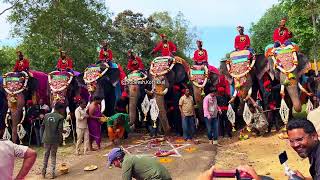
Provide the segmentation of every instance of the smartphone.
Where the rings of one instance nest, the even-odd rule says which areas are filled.
[[[279,160],[281,164],[285,163],[288,159],[288,157],[286,151],[285,151],[279,154]]]

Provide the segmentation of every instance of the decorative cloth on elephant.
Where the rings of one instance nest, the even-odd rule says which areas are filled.
[[[177,47],[176,46],[172,41],[162,40],[163,41],[159,42],[153,50],[152,53],[156,53],[156,52],[160,51],[162,56],[173,56],[172,52],[173,53],[175,53],[177,51]],[[160,34],[161,38],[164,39],[164,37],[168,37],[164,34]]]
[[[65,71],[54,71],[50,73],[49,74],[49,85],[51,90],[51,94],[53,98],[53,104],[57,103],[55,102],[60,102],[65,103],[66,101],[66,97],[67,89],[73,78],[73,76],[72,74]]]

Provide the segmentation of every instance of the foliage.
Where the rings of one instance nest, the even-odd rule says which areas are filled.
[[[0,67],[1,73],[5,73],[12,70],[15,64],[15,60],[17,59],[16,50],[15,48],[9,47],[2,47],[0,50],[0,59],[1,59],[0,63]]]
[[[252,44],[255,49],[258,53],[263,53],[265,47],[269,44],[273,42],[272,38],[274,29],[277,27],[281,18],[288,18],[287,25],[290,31],[292,31],[293,35],[292,41],[300,45],[301,51],[309,55],[313,54],[311,51],[313,47],[317,48],[320,39],[319,28],[320,28],[319,21],[320,4],[320,0],[281,0],[279,4],[275,5],[266,12],[257,23],[252,24],[252,26],[250,30],[251,34]],[[313,27],[312,15],[314,15],[316,24],[315,29]]]
[[[195,38],[195,34],[194,29],[191,29],[189,23],[181,13],[174,17],[171,17],[168,12],[157,12],[148,17],[143,16],[143,14],[126,10],[118,14],[112,22],[108,10],[103,1],[81,0],[77,1],[71,0],[5,0],[4,2],[11,3],[12,7],[8,20],[13,26],[12,35],[23,39],[22,43],[19,47],[31,61],[32,68],[48,72],[53,70],[59,56],[58,50],[61,48],[67,51],[68,55],[74,60],[74,65],[76,70],[81,71],[89,64],[95,62],[97,58],[97,48],[101,39],[107,39],[114,54],[114,61],[126,67],[127,62],[127,50],[132,49],[143,58],[144,63],[148,68],[150,60],[154,58],[149,54],[159,40],[158,34],[162,33],[166,33],[170,39],[178,46],[178,55],[184,58],[187,58],[186,54],[190,51]]]
[[[253,23],[250,29],[251,36],[252,46],[255,49],[256,53],[260,54],[264,53],[264,50],[267,45],[273,42],[273,35],[274,29],[278,26],[279,22],[286,14],[283,10],[282,12],[282,7],[279,5],[274,5],[273,7],[267,10],[267,11],[260,19],[257,23]]]
[[[13,8],[9,17],[9,20],[14,26],[12,33],[15,36],[23,38],[23,42],[19,48],[23,51],[25,51],[26,56],[30,58],[32,66],[43,71],[52,71],[54,68],[59,55],[57,53],[60,48],[67,51],[69,55],[74,59],[76,69],[82,69],[87,66],[87,64],[95,62],[97,58],[96,48],[100,40],[107,37],[110,21],[108,12],[104,4],[94,1],[84,1],[54,0],[50,1],[38,0],[32,1],[26,0],[22,0]]]

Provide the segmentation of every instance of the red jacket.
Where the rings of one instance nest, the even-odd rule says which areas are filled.
[[[235,43],[234,45],[235,49],[240,50],[244,50],[246,48],[250,47],[250,37],[247,35],[237,35],[235,39]]]
[[[131,71],[136,70],[143,70],[144,68],[143,62],[142,61],[140,57],[139,56],[135,56],[135,60],[137,61],[137,64],[133,64],[134,60],[133,59],[129,59],[127,66],[127,69]]]
[[[199,50],[199,49],[195,51],[194,54],[193,60],[197,62],[207,62],[208,60],[208,55],[206,50],[205,49]]]
[[[275,42],[279,41],[282,45],[283,44],[289,39],[292,38],[293,35],[292,34],[286,27],[281,31],[280,28],[275,29],[273,36],[273,38],[274,42]]]
[[[28,71],[29,69],[29,60],[27,59],[23,59],[22,61],[18,60],[16,60],[16,63],[14,67],[14,71],[17,72],[24,71]]]
[[[177,50],[177,48],[173,42],[169,41],[166,43],[164,44],[162,41],[158,43],[157,46],[152,50],[155,52],[161,51],[162,56],[171,56],[172,54],[172,52],[176,52]]]
[[[104,51],[103,47],[100,51],[99,55],[99,59],[102,61],[104,61],[106,59],[110,61],[114,58],[113,57],[112,50],[108,49],[106,50],[108,51]]]
[[[58,59],[57,66],[58,69],[61,70],[73,69],[73,63],[72,59],[67,57],[64,63],[63,60],[60,58]]]

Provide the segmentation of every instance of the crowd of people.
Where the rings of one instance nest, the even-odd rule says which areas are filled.
[[[107,126],[106,130],[110,141],[116,147],[120,140],[127,137],[131,130],[129,125],[128,106],[129,102],[128,95],[125,90],[116,103],[115,110],[117,113],[109,117],[104,116],[101,110],[101,104],[102,98],[98,96],[94,96],[88,107],[85,100],[81,99],[79,105],[75,111],[77,140],[75,153],[80,156],[82,150],[80,147],[83,141],[83,155],[90,151],[96,151],[93,147],[93,142],[96,143],[97,149],[101,149],[102,134],[101,129],[102,124],[106,122]],[[30,139],[31,141],[32,130],[35,134],[36,144],[39,146],[43,143],[45,151],[44,156],[42,174],[44,179],[47,174],[47,169],[49,156],[51,156],[51,177],[55,179],[57,150],[62,141],[62,134],[64,133],[63,124],[66,115],[65,108],[65,104],[58,102],[54,105],[53,110],[41,100],[36,104],[29,100],[27,103],[27,120],[30,121]],[[231,137],[233,124],[228,120],[227,114],[228,106],[231,99],[230,93],[226,93],[225,87],[211,88],[203,100],[203,112],[209,143],[214,145],[218,144],[218,139],[219,135]],[[318,136],[314,126],[311,122],[305,119],[290,120],[287,126],[287,131],[291,147],[303,158],[309,158],[311,179],[320,179],[320,152]],[[115,148],[108,154],[108,166],[113,165],[122,169],[123,173],[122,179],[172,179],[168,170],[162,165],[154,159],[146,157],[139,157],[127,154],[120,148]],[[22,145],[18,145],[6,140],[0,140],[0,159],[4,159],[4,164],[0,163],[0,174],[9,179],[13,178],[14,157],[25,158],[24,163],[16,179],[23,179],[28,173],[36,159],[36,152]],[[188,88],[184,88],[182,93],[178,97],[177,101],[179,106],[176,112],[180,112],[181,119],[175,119],[170,122],[176,134],[181,134],[186,141],[193,141],[196,131],[197,122],[195,116],[194,100]],[[280,127],[279,122],[275,112],[268,113],[266,117],[257,103],[250,98],[251,103],[250,110],[253,114],[253,121],[258,123],[253,123],[252,128],[258,135],[261,130],[270,132],[272,127],[270,124],[275,124],[277,131]],[[287,45],[291,44],[290,40],[292,33],[285,27],[286,19],[280,21],[280,27],[274,31],[274,47],[278,47],[283,44]],[[173,42],[167,40],[166,34],[161,34],[161,42],[158,43],[151,53],[154,54],[160,51],[162,56],[172,56],[176,53],[177,48]],[[235,42],[234,46],[236,51],[245,50],[249,50],[253,55],[254,52],[250,45],[250,39],[248,35],[244,34],[244,27],[238,26],[239,35],[235,37]],[[144,66],[140,57],[131,49],[128,52],[128,60],[127,69],[131,71],[139,71],[144,70]],[[203,49],[203,42],[199,40],[196,42],[198,48],[194,53],[194,64],[199,65],[208,65],[208,53],[206,49]],[[57,70],[73,71],[73,62],[71,58],[67,56],[65,51],[60,50],[60,57],[57,62]],[[99,59],[98,63],[104,62],[110,64],[113,59],[113,54],[106,41],[103,40],[101,49],[99,53]],[[22,52],[18,51],[18,59],[13,71],[29,71],[29,60],[24,57]],[[246,166],[240,166],[237,169],[250,175],[255,179],[261,179],[252,167]],[[198,177],[199,180],[213,179],[216,168],[213,167]],[[309,179],[302,175],[298,170],[295,174],[303,179]],[[275,110],[275,102],[270,101],[270,109]],[[267,124],[262,122],[263,120],[271,122],[268,127],[261,127]],[[267,85],[268,80],[264,80],[264,85],[266,89],[271,82]],[[150,136],[157,135],[153,131]],[[179,86],[175,90],[180,91]]]

